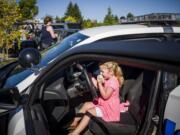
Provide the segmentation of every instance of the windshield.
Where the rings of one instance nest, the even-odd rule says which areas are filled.
[[[43,55],[43,58],[42,58],[40,63],[38,65],[39,68],[45,67],[50,62],[59,55],[68,49],[74,46],[79,43],[88,38],[88,36],[78,33],[74,33],[76,34],[73,34],[67,37],[61,42],[54,46],[50,49],[41,55]],[[27,77],[33,73],[30,69],[25,69],[27,70],[24,70],[16,74],[14,74],[8,78],[4,86],[5,88],[10,87],[12,87],[16,85]]]

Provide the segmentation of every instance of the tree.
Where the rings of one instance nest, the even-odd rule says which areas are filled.
[[[82,24],[83,28],[85,29],[86,28],[90,28],[99,26],[103,26],[103,23],[99,22],[96,21],[98,20],[94,20],[86,19],[88,20],[84,20]]]
[[[63,18],[64,22],[66,17],[67,18],[70,16],[74,18],[77,22],[81,23],[83,20],[83,16],[82,18],[81,12],[78,5],[77,4],[73,4],[71,1],[68,5],[67,9]]]
[[[111,25],[119,23],[118,22],[118,18],[117,20],[118,16],[117,18],[113,15],[110,7],[108,8],[108,12],[104,19],[104,21],[103,21],[105,25]]]
[[[56,23],[60,23],[61,22],[61,18],[57,16],[56,15],[55,20]]]
[[[180,26],[180,20],[177,20],[176,23],[177,26]]]
[[[133,19],[134,16],[130,11],[127,15],[127,19]]]
[[[83,28],[89,28],[94,27],[93,22],[89,19],[85,20],[84,19],[82,26],[83,24]]]
[[[115,19],[115,23],[118,24],[119,23],[119,19],[117,15],[113,18]]]
[[[81,12],[78,5],[75,3],[74,6],[74,16],[76,20],[79,20],[77,21],[81,23],[83,20],[83,16],[82,18]]]
[[[74,17],[70,16],[69,16],[65,18],[64,21],[70,23],[77,23],[77,21]]]
[[[19,5],[20,11],[22,14],[22,19],[24,20],[33,19],[38,13],[38,7],[36,5],[37,1],[35,0],[19,0]]]
[[[121,20],[125,20],[126,19],[125,16],[121,16],[120,19]]]
[[[15,0],[0,0],[0,35],[1,37],[0,46],[3,48],[4,58],[7,53],[6,58],[8,58],[8,50],[12,44],[12,41],[20,36],[20,32],[16,31],[13,26],[15,22],[17,22],[21,17],[20,10]]]
[[[74,11],[74,7],[71,1],[68,5],[68,6],[65,13],[65,18],[68,16],[72,16]]]

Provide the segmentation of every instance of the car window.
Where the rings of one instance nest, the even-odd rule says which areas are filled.
[[[67,23],[69,29],[81,29],[81,25],[77,23]]]
[[[76,33],[72,35],[67,37],[61,42],[45,52],[43,55],[43,58],[42,58],[40,63],[37,65],[40,69],[41,68],[48,65],[48,63],[65,51],[70,48],[74,46],[79,43],[88,38],[89,37],[79,33]],[[16,85],[27,77],[33,73],[30,69],[22,69],[18,71],[20,72],[19,73],[10,75],[11,76],[7,79],[5,84],[4,87],[11,87]]]
[[[63,29],[64,27],[64,25],[52,25],[53,29]]]
[[[51,49],[45,53],[45,54],[39,65],[41,67],[45,66],[52,60],[62,53],[66,50],[74,46],[79,43],[88,38],[89,37],[79,33],[74,33],[76,34],[73,34],[67,37],[61,42],[56,46]]]

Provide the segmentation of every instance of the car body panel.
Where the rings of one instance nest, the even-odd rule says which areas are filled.
[[[112,26],[106,26],[98,27],[90,29],[79,31],[80,34],[84,34],[89,36],[91,36],[81,42],[71,47],[71,49],[72,49],[83,46],[83,45],[94,42],[103,38],[115,36],[127,35],[140,34],[147,34],[158,33],[162,34],[165,33],[163,27],[149,27],[142,25],[116,25]],[[31,76],[28,80],[28,78],[23,81],[23,84],[19,84],[17,85],[18,89],[22,89],[19,91],[23,91],[23,89],[27,88],[28,82],[30,85],[37,76],[32,75],[32,79]],[[155,53],[148,57],[153,57],[159,53],[163,54],[163,50],[162,52],[158,52],[158,49],[164,49],[161,47],[157,48],[152,52]],[[130,55],[130,52],[128,52],[125,50],[123,48],[125,48],[130,51],[128,47],[129,46],[122,47],[122,54],[125,55]],[[172,27],[173,29],[176,33],[180,33],[180,27]],[[137,54],[140,53],[140,48],[136,47],[137,48],[133,48],[131,53],[137,51]],[[164,52],[162,59],[166,59],[167,56],[171,55],[166,52],[165,54]],[[103,48],[98,48],[102,51]],[[149,53],[149,49],[148,51],[144,54]],[[115,51],[116,53],[116,49],[111,51]],[[175,57],[173,60],[177,60]],[[111,49],[111,47],[107,47],[110,49]],[[143,51],[142,49],[142,53],[144,53]],[[59,54],[60,55],[62,52],[59,53]],[[60,46],[62,45],[60,44],[59,44]],[[171,48],[172,47],[168,48],[171,49]],[[144,47],[146,47],[145,45]],[[56,48],[55,46],[54,48]],[[167,49],[166,51],[168,51]],[[169,51],[171,51],[170,49]],[[90,48],[91,50],[91,47]],[[176,49],[175,50],[176,52]]]
[[[99,53],[103,54],[107,53],[112,54],[119,54],[123,56],[130,57],[135,57],[143,59],[148,59],[153,61],[157,61],[165,63],[171,63],[175,65],[179,63],[180,63],[180,54],[178,50],[180,50],[180,48],[179,43],[162,42],[154,41],[146,41],[148,42],[136,41],[138,42],[133,41],[133,45],[131,42],[115,41],[111,41],[113,42],[100,42],[88,44],[80,46],[76,46],[60,54],[59,55],[56,59],[64,59],[64,58],[73,54],[84,53],[84,54],[93,53]],[[21,92],[31,84],[38,76],[38,74],[31,74],[30,76],[17,85],[18,88],[20,92]],[[54,59],[51,63],[53,63],[53,62],[57,60]],[[173,52],[174,53],[169,53],[169,52]],[[49,66],[50,64],[50,63],[48,64]],[[110,45],[111,43],[111,47]]]
[[[164,119],[167,119],[173,121],[175,124],[175,130],[179,130],[180,128],[180,118],[179,120],[180,109],[179,104],[180,106],[180,86],[177,87],[173,90],[171,91],[169,96],[168,99],[166,106],[164,115]]]
[[[12,117],[8,125],[8,135],[26,135],[25,125],[24,114],[23,109],[19,110],[18,110],[16,114]]]
[[[180,60],[180,55],[179,50],[180,48],[179,43],[171,42],[173,43],[168,42],[148,41],[147,42],[143,41],[132,42],[114,41],[110,41],[108,42],[99,42],[95,43],[87,44],[86,45],[74,48],[71,48],[72,52],[69,51],[65,53],[70,53],[74,54],[75,53],[100,53],[104,54],[108,52],[110,54],[118,54],[122,56],[131,57],[135,57],[143,59],[148,59],[153,61],[166,62],[170,64],[170,63],[179,64]],[[172,53],[169,52],[174,52]]]
[[[110,27],[106,30],[101,28],[97,28],[98,30],[102,29],[103,31],[99,32],[95,31],[91,31],[89,35],[87,33],[86,35],[90,36],[90,37],[79,43],[70,48],[63,50],[63,52],[56,52],[55,58],[53,58],[48,62],[40,69],[38,73],[33,73],[16,85],[20,93],[25,92],[23,91],[29,87],[29,93],[25,94],[32,94],[35,90],[32,85],[33,84],[35,85],[50,69],[58,65],[61,61],[65,61],[68,57],[72,57],[80,54],[86,56],[95,54],[99,55],[117,56],[121,58],[131,59],[145,62],[144,65],[150,61],[152,66],[157,70],[167,70],[175,72],[179,71],[180,61],[180,52],[179,54],[180,47],[179,43],[174,40],[169,40],[167,36],[163,41],[155,39],[150,39],[127,41],[129,40],[123,41],[107,41],[109,42],[104,41],[94,42],[100,39],[108,37],[125,35],[144,34],[162,34],[160,35],[167,34],[162,27],[153,27],[155,28],[145,26],[137,25],[122,25],[120,29],[116,29],[120,26],[115,27],[111,26],[113,30],[112,32]],[[13,115],[11,119],[8,127],[8,131],[9,131],[8,135],[15,135],[26,134],[25,124],[26,117],[30,117],[28,116],[24,117],[24,110],[17,110],[17,113]],[[176,90],[171,93],[168,102],[170,105],[167,105],[165,117],[163,117],[168,119],[171,118],[177,123],[177,129],[179,129],[179,125],[180,121],[175,119],[179,113],[179,109],[176,110],[177,113],[174,119],[170,110],[169,110],[171,104],[176,102],[179,103],[179,86]],[[180,28],[173,28],[176,33],[180,33]],[[89,30],[80,32],[85,34]],[[174,100],[178,98],[178,102]],[[32,88],[30,86],[31,84]]]
[[[34,73],[30,75],[18,84],[16,86],[18,89],[20,93],[24,91],[27,87],[31,85],[38,76],[39,75]]]
[[[105,26],[90,28],[89,28],[81,31],[79,32],[83,34],[92,37],[90,36],[98,35],[103,33],[114,32],[121,30],[121,31],[127,29],[132,30],[132,29],[147,28],[147,26],[143,25],[114,25],[110,26]]]
[[[106,27],[104,26],[96,28],[90,29],[79,31],[81,33],[85,35],[89,36],[89,38],[78,44],[76,45],[78,46],[89,43],[91,43],[98,40],[109,37],[124,35],[141,34],[145,34],[162,33],[167,33],[165,32],[163,27],[149,27],[142,25],[114,25],[116,26],[112,26]],[[172,33],[180,33],[180,27],[172,27],[173,31]]]

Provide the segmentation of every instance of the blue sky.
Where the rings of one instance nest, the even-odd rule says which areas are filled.
[[[107,8],[111,6],[112,12],[113,14],[118,16],[118,17],[122,16],[126,16],[128,12],[132,12],[135,16],[140,15],[151,13],[163,12],[168,13],[180,13],[180,0],[37,0],[37,4],[39,8],[39,13],[36,18],[41,18],[45,16],[46,15],[51,15],[55,17],[56,15],[62,17],[64,14],[66,10],[67,6],[70,1],[73,3],[77,3],[81,11],[82,17],[83,15],[85,19],[89,18],[90,19],[95,19],[99,21],[103,21],[103,19],[107,12]]]

